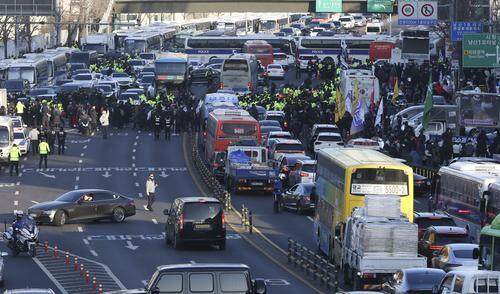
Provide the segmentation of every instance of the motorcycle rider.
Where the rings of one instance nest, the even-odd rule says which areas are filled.
[[[279,213],[281,205],[282,192],[283,186],[283,182],[286,178],[285,174],[281,173],[280,173],[277,179],[275,180],[274,185],[273,209],[275,213]]]
[[[15,218],[12,224],[12,235],[14,242],[14,246],[17,246],[18,235],[20,231],[26,224],[26,218],[25,220],[23,211],[20,211],[18,210],[14,212]]]

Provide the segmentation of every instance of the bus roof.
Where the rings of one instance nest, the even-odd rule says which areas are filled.
[[[187,59],[186,58],[178,57],[163,57],[156,60],[155,63],[186,63],[187,61]]]
[[[395,159],[375,150],[368,149],[354,148],[325,148],[320,151],[321,156],[331,161],[335,161],[346,167],[357,166],[369,164],[391,164],[403,166],[407,166],[400,162]]]
[[[252,122],[257,122],[247,111],[240,109],[216,109],[210,113],[210,116],[214,118],[215,120],[219,121],[234,120]]]

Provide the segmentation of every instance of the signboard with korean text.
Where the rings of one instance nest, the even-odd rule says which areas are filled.
[[[482,33],[483,31],[483,26],[482,22],[453,22],[451,28],[451,37],[452,41],[462,41],[463,39],[463,35],[467,33]]]
[[[438,7],[438,1],[427,1],[405,0],[400,0],[398,3],[398,25],[437,25]]]
[[[316,0],[315,5],[315,12],[333,12],[338,13],[342,12],[342,0]]]
[[[466,68],[495,68],[500,67],[500,34],[464,34],[462,44],[462,65]]]
[[[393,11],[394,0],[367,0],[367,12],[370,13],[392,13]]]

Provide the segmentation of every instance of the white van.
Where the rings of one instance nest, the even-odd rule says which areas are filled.
[[[365,31],[366,33],[366,35],[377,35],[382,33],[382,25],[380,22],[376,22],[374,23],[367,23]]]
[[[434,289],[433,293],[440,293],[445,294],[454,293],[458,294],[481,293],[500,293],[500,271],[472,270],[464,270],[462,271],[452,271],[446,274],[446,275],[438,286]]]
[[[13,137],[13,127],[12,118],[5,116],[0,116],[0,164],[8,163],[10,151],[13,145],[14,138]]]
[[[353,16],[348,15],[344,15],[339,18],[339,20],[343,28],[350,29],[355,27],[355,21],[353,17]]]

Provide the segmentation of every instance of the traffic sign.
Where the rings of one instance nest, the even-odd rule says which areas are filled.
[[[341,13],[342,11],[342,0],[316,0],[315,5],[315,11],[318,12],[330,12]]]
[[[392,13],[393,11],[393,7],[394,1],[392,0],[368,0],[367,3],[367,12],[372,13]]]
[[[500,34],[463,34],[462,50],[462,61],[463,67],[472,68],[496,68],[500,67]]]
[[[453,22],[451,28],[451,37],[452,41],[462,41],[463,37],[463,34],[468,33],[482,33],[483,31],[483,26],[482,22]]]
[[[400,0],[398,6],[398,25],[433,25],[437,24],[437,1],[426,1],[406,0],[402,1]]]

